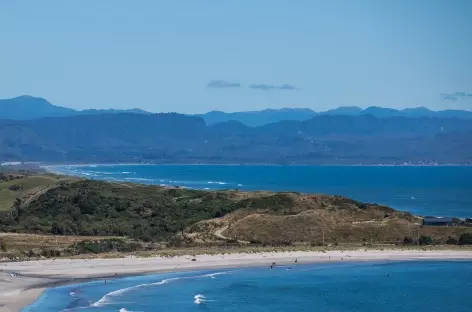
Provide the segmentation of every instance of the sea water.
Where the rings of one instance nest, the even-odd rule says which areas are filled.
[[[47,290],[37,302],[24,310],[25,312],[86,311],[122,311],[146,312],[157,311],[171,311],[175,312],[194,311],[241,312],[307,311],[328,312],[375,311],[417,311],[436,311],[463,312],[472,311],[472,261],[410,261],[408,262],[381,262],[306,264],[300,264],[292,266],[275,266],[272,270],[266,267],[241,269],[164,274],[116,279],[105,282],[101,280],[83,284],[59,287]]]
[[[422,215],[466,217],[472,217],[472,166],[276,166],[213,165],[100,165],[96,166],[59,166],[48,169],[60,173],[112,181],[124,181],[149,184],[177,186],[206,190],[225,189],[291,191],[313,193],[322,193],[346,196],[362,201],[388,205],[396,209],[403,210]]]

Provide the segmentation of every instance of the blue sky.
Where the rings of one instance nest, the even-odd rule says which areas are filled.
[[[286,1],[272,0],[206,0],[168,1],[70,0],[14,1],[0,0],[0,99],[25,94],[44,97],[55,104],[79,109],[90,108],[141,108],[155,112],[197,113],[216,109],[226,111],[257,110],[265,108],[300,107],[322,110],[344,105],[369,106],[373,105],[397,108],[424,106],[434,109],[460,108],[472,110],[472,1],[400,0],[325,1],[307,0]]]

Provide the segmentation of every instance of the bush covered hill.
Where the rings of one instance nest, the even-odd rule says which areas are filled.
[[[331,164],[392,164],[436,162],[441,163],[472,163],[472,121],[454,118],[408,118],[404,117],[378,118],[371,115],[350,116],[334,115],[320,115],[304,121],[282,121],[257,127],[249,127],[234,120],[208,126],[202,118],[177,114],[105,114],[101,115],[85,115],[13,121],[0,119],[0,161],[92,162],[99,163],[134,162],[169,163],[222,163]]]
[[[243,192],[235,190],[217,191],[205,191],[144,185],[86,180],[58,179],[46,186],[42,186],[40,192],[23,192],[9,207],[2,207],[0,214],[0,231],[9,232],[66,235],[128,237],[136,240],[210,245],[224,243],[276,245],[289,245],[299,243],[319,244],[354,243],[403,243],[406,237],[415,241],[421,235],[430,236],[434,242],[445,243],[449,238],[458,239],[461,234],[472,229],[467,227],[424,227],[420,228],[421,218],[383,206],[362,203],[339,196],[301,194],[297,193]]]

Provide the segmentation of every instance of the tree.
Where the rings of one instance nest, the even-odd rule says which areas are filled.
[[[450,237],[449,237],[446,242],[446,244],[452,245],[456,245],[458,244],[458,240],[456,238]]]
[[[432,245],[433,243],[433,241],[431,237],[430,236],[426,236],[422,235],[423,236],[420,236],[419,240],[419,244],[422,245]]]
[[[460,236],[459,241],[459,245],[472,245],[472,233],[464,233]]]

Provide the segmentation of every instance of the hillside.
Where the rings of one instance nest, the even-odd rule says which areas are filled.
[[[119,110],[115,109],[98,109],[76,110],[51,104],[50,102],[43,98],[42,98],[25,95],[9,99],[0,99],[0,119],[19,120],[29,120],[41,118],[62,117],[66,117],[78,115],[91,115],[114,114],[119,114],[123,113],[130,114],[150,114],[150,113],[140,109]]]
[[[63,177],[50,174],[15,173],[1,172],[0,170],[0,211],[8,211],[15,203],[18,200],[26,203],[34,199],[42,193],[66,181],[73,181],[77,179],[74,177]]]
[[[202,114],[193,115],[203,119],[207,125],[213,125],[230,121],[235,121],[250,127],[258,127],[272,123],[276,123],[282,121],[305,121],[317,116],[356,116],[371,115],[378,118],[389,118],[396,117],[419,118],[425,117],[436,118],[454,118],[472,120],[472,111],[460,110],[450,110],[434,111],[424,107],[407,108],[400,110],[375,106],[368,107],[365,109],[355,106],[340,106],[340,107],[324,111],[317,112],[307,108],[294,108],[266,109],[258,111],[249,111],[233,112],[229,113],[221,111],[212,111]],[[9,99],[0,99],[0,119],[21,120],[27,120],[52,117],[62,117],[84,115],[125,114],[152,114],[139,108],[119,110],[121,109],[92,109],[76,110],[64,107],[57,106],[52,104],[45,99],[31,96],[20,96]]]
[[[42,192],[20,197],[10,208],[3,206],[0,215],[0,231],[10,232],[83,236],[113,236],[128,237],[142,241],[165,242],[172,244],[204,245],[231,244],[291,245],[297,243],[314,244],[359,243],[403,243],[405,237],[416,237],[420,230],[422,235],[430,235],[436,243],[444,243],[450,236],[458,238],[463,232],[472,232],[472,227],[419,227],[421,219],[408,213],[396,211],[388,207],[362,203],[344,197],[314,194],[225,191],[203,191],[123,183],[114,183],[85,180],[65,181],[58,179],[56,184],[50,186]]]
[[[251,127],[257,127],[286,120],[305,121],[317,115],[317,113],[309,109],[303,108],[284,108],[282,109],[267,109],[259,111],[251,111],[228,113],[220,111],[213,111],[203,114],[195,115],[204,119],[207,125],[212,125],[231,121],[235,121]]]
[[[10,99],[0,99],[0,119],[23,120],[50,117],[64,117],[76,114],[75,110],[63,107],[53,105],[44,99],[24,95],[26,96],[21,96]]]
[[[467,120],[426,118],[377,118],[370,115],[358,116],[316,116],[306,121],[285,121],[258,127],[249,127],[234,121],[208,126],[198,117],[175,114],[107,114],[15,121],[0,120],[0,161],[90,162],[105,163],[131,162],[172,163],[245,163],[302,164],[386,164],[421,163],[451,163],[460,164],[472,162],[472,122]]]
[[[203,114],[195,115],[203,118],[208,125],[216,124],[231,121],[236,121],[251,127],[257,127],[282,121],[305,121],[317,116],[358,116],[371,115],[378,118],[390,118],[395,117],[418,118],[428,117],[431,118],[454,118],[472,120],[472,111],[458,110],[450,110],[434,111],[424,107],[409,108],[398,110],[396,109],[373,106],[364,109],[354,106],[342,106],[337,108],[318,112],[305,108],[295,108],[267,109],[259,111],[248,111],[227,113],[220,111],[213,111]]]

